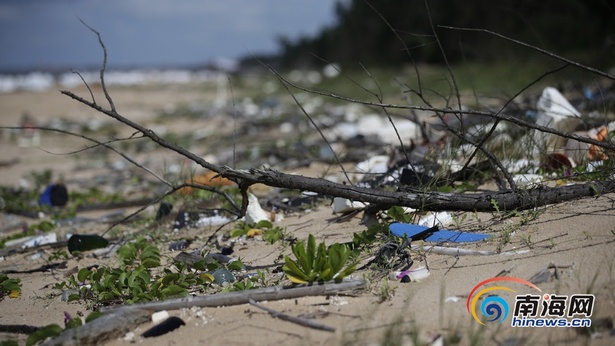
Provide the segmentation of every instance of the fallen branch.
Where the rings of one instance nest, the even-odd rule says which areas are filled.
[[[127,332],[141,324],[150,320],[150,311],[139,309],[131,309],[129,310],[122,310],[102,316],[94,320],[79,327],[66,330],[56,337],[42,344],[42,346],[63,345],[63,346],[72,345],[99,345],[105,342],[122,336]]]
[[[275,310],[264,306],[255,302],[254,300],[250,299],[249,304],[263,310],[267,312],[274,317],[297,324],[303,326],[315,329],[331,332],[335,332],[336,328],[322,324],[318,323],[305,319],[288,315]]]
[[[198,307],[215,307],[247,304],[252,300],[256,302],[298,298],[308,296],[325,296],[334,295],[350,291],[361,290],[365,289],[365,284],[364,280],[350,280],[339,283],[330,282],[321,284],[317,283],[304,286],[278,286],[259,289],[214,294],[206,296],[190,297],[138,304],[121,306],[102,310],[113,313],[119,310],[124,310],[141,309],[153,311],[170,310],[175,310],[183,308]]]
[[[104,52],[104,61],[101,70],[101,86],[110,104],[110,110],[100,106],[95,100],[89,101],[69,91],[60,91],[65,95],[138,131],[160,146],[171,150],[191,160],[197,164],[237,183],[242,194],[241,215],[244,215],[247,208],[247,188],[254,184],[259,183],[274,187],[312,191],[324,195],[371,203],[383,208],[394,206],[403,206],[425,210],[471,211],[515,210],[523,210],[599,194],[615,191],[615,180],[611,180],[553,188],[539,187],[527,190],[474,193],[447,193],[420,191],[416,192],[395,192],[357,187],[346,184],[333,183],[327,180],[294,175],[266,169],[239,170],[226,166],[214,165],[183,147],[170,143],[146,127],[125,117],[117,112],[108,93],[103,77],[106,64],[106,47],[100,42]],[[483,115],[494,119],[508,121],[524,127],[595,145],[607,149],[615,149],[615,145],[610,142],[602,142],[589,138],[582,137],[524,121],[505,114],[461,109],[407,106],[362,101],[333,94],[312,90],[296,85],[276,74],[283,84],[314,94],[361,104],[383,108],[394,108],[429,111],[439,114],[453,114],[457,116],[464,114]],[[100,34],[88,26],[97,36],[101,42]],[[511,187],[515,187],[514,183],[510,183]]]

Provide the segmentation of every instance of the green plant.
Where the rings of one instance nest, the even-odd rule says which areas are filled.
[[[531,235],[527,235],[523,234],[525,235],[521,235],[521,238],[523,242],[527,247],[531,249],[533,248],[533,244],[531,240]]]
[[[61,250],[54,251],[50,254],[47,260],[50,262],[60,259],[63,260],[68,260],[70,257],[66,250],[62,249],[59,249]]]
[[[68,281],[56,284],[55,288],[59,289],[70,288],[78,288],[80,293],[69,296],[69,301],[80,299],[92,301],[95,305],[119,303],[132,303],[164,299],[187,295],[189,287],[202,287],[212,282],[210,275],[188,272],[188,265],[180,262],[172,264],[176,269],[164,268],[162,273],[156,274],[152,270],[160,266],[160,254],[158,248],[150,243],[144,238],[139,238],[134,242],[126,244],[118,250],[121,265],[117,268],[102,267],[98,268],[81,268],[76,276],[71,276]]]
[[[394,297],[397,288],[390,285],[388,280],[383,280],[378,290],[378,294],[379,300],[380,303],[384,302]]]
[[[6,274],[0,272],[0,300],[4,298],[7,295],[12,298],[18,298],[21,292],[21,284],[20,279],[13,279],[9,278]]]
[[[245,235],[250,235],[250,231],[255,229],[262,230],[262,239],[268,243],[273,244],[280,240],[283,240],[285,237],[285,232],[281,227],[275,226],[268,220],[262,220],[255,224],[240,223],[238,227],[230,232],[231,237],[239,237]]]
[[[26,345],[29,346],[37,344],[39,341],[43,341],[48,338],[57,336],[65,330],[78,327],[83,325],[83,320],[79,317],[71,318],[66,311],[65,314],[65,329],[57,324],[51,324],[44,327],[29,335],[26,341]],[[99,312],[91,312],[85,319],[85,323],[88,323],[103,315]]]
[[[351,255],[351,251],[347,245],[337,243],[327,247],[324,242],[320,243],[317,248],[314,236],[310,234],[307,243],[307,248],[301,241],[292,246],[292,251],[297,260],[292,260],[289,256],[285,256],[285,265],[282,267],[284,272],[293,283],[304,283],[320,281],[341,280],[356,270],[356,262],[349,263]]]

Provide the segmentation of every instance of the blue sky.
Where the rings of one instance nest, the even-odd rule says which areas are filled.
[[[79,17],[101,33],[108,51],[110,66],[147,66],[197,64],[216,58],[235,58],[253,53],[274,53],[278,48],[276,37],[283,35],[293,38],[317,33],[319,29],[334,22],[334,6],[335,0],[0,0],[0,69],[98,66],[103,56],[95,36],[79,22]]]

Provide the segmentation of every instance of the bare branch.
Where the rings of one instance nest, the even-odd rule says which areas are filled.
[[[111,110],[115,112],[116,111],[114,103],[108,92],[104,78],[107,62],[107,51],[103,41],[99,32],[94,29],[86,23],[81,19],[79,21],[97,36],[99,43],[103,50],[103,62],[102,66],[100,70],[100,74],[101,86],[106,98],[109,103]]]
[[[313,119],[307,112],[301,104],[297,99],[294,94],[283,81],[283,79],[281,79],[281,75],[270,66],[266,65],[267,68],[279,79],[281,83],[287,91],[290,94],[294,101],[318,132],[331,151],[335,159],[343,173],[346,179],[349,184],[353,185],[353,183],[349,177],[339,158],[337,154],[324,134],[316,123]]]
[[[43,131],[55,132],[77,137],[82,138],[97,144],[97,146],[102,146],[114,152],[122,157],[137,167],[147,172],[153,176],[158,180],[168,186],[172,187],[173,185],[162,177],[157,174],[147,167],[140,164],[135,161],[130,157],[122,152],[117,150],[108,144],[118,140],[114,140],[106,142],[102,142],[95,139],[82,134],[78,134],[70,131],[54,128],[44,127],[26,127],[32,130],[32,128],[37,129]],[[27,128],[25,127],[10,127],[0,126],[0,128],[11,129],[17,129],[22,130]],[[51,154],[55,154],[40,148],[38,149]],[[87,150],[95,147],[89,147],[83,150]],[[73,152],[75,153],[82,151],[82,150]]]

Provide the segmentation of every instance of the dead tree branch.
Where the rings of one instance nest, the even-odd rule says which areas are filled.
[[[521,210],[570,200],[615,191],[615,180],[609,180],[568,186],[552,187],[539,186],[526,190],[509,190],[497,192],[463,193],[446,193],[427,191],[406,192],[371,189],[336,183],[327,180],[283,173],[275,170],[263,169],[238,170],[227,166],[214,165],[183,147],[171,143],[160,137],[153,131],[125,117],[116,111],[111,98],[104,84],[104,71],[106,64],[106,50],[100,41],[105,53],[105,58],[101,72],[101,79],[103,91],[110,101],[110,109],[106,109],[93,101],[89,101],[69,91],[61,91],[61,93],[140,132],[146,137],[162,147],[169,149],[191,160],[197,164],[237,183],[242,193],[241,215],[245,213],[247,206],[247,188],[253,184],[260,183],[274,187],[312,191],[324,195],[340,197],[376,204],[382,207],[395,206],[405,206],[423,210],[478,211],[493,211],[495,204],[501,210]],[[292,83],[276,73],[277,78],[286,86],[290,86],[314,94],[355,103],[387,109],[407,109],[433,112],[441,116],[447,113],[457,116],[468,114],[487,116],[497,120],[504,120],[521,126],[614,150],[615,145],[609,142],[603,142],[562,132],[554,129],[530,123],[501,113],[447,108],[423,107],[419,106],[386,104],[382,102],[369,102],[309,89]],[[579,64],[573,64],[591,71],[595,70]],[[89,27],[101,40],[98,32]],[[480,149],[479,143],[472,143]],[[500,167],[506,175],[506,170]]]

